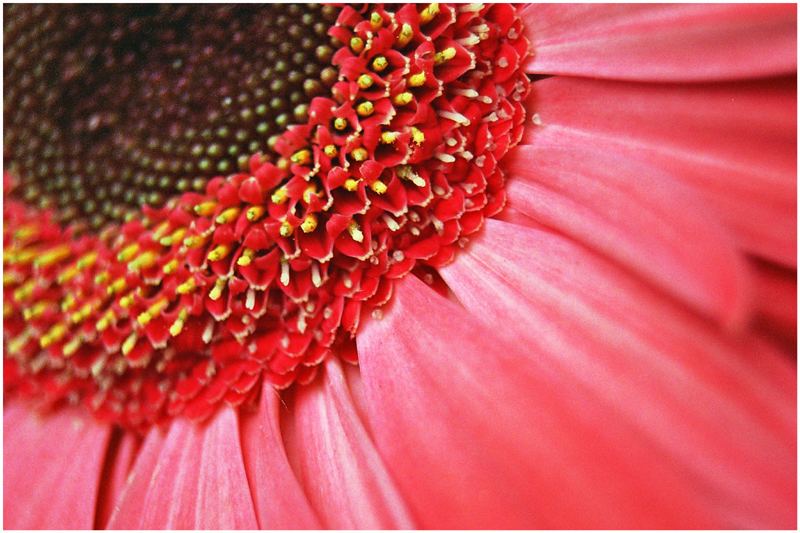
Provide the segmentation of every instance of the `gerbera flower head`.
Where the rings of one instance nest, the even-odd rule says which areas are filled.
[[[796,317],[783,308],[795,292],[796,190],[794,91],[796,13],[780,6],[531,6],[432,4],[217,6],[9,6],[5,14],[4,396],[6,525],[25,527],[203,528],[370,527],[776,527],[794,519],[795,370],[785,348],[796,341]],[[58,487],[64,495],[52,513],[43,494]],[[55,434],[71,459],[48,445]]]

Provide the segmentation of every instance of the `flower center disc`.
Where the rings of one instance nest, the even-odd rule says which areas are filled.
[[[91,7],[6,10],[6,70],[15,72],[7,86],[7,155],[12,172],[4,184],[11,195],[4,210],[5,388],[52,404],[81,401],[99,417],[139,430],[175,415],[204,420],[223,402],[235,406],[254,400],[263,380],[278,388],[313,381],[321,362],[331,356],[357,363],[354,338],[361,321],[380,316],[397,280],[412,272],[425,277],[444,264],[505,204],[504,175],[497,162],[521,139],[529,83],[521,67],[528,48],[516,10],[511,5],[408,5],[401,6],[232,8],[128,7],[130,17]],[[119,217],[128,220],[119,227],[105,222]]]

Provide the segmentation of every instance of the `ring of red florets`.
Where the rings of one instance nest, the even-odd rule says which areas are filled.
[[[253,154],[249,172],[212,179],[204,194],[187,193],[159,209],[145,209],[142,218],[95,236],[76,237],[43,214],[9,201],[4,216],[6,303],[6,386],[50,401],[81,400],[101,418],[140,428],[178,414],[197,419],[207,418],[221,401],[236,406],[253,397],[262,378],[278,388],[313,380],[320,363],[332,353],[355,363],[353,338],[364,315],[377,315],[391,297],[394,282],[415,269],[445,265],[481,226],[504,207],[504,176],[497,163],[522,136],[528,81],[520,67],[529,47],[514,8],[507,5],[411,5],[392,12],[383,7],[360,11],[345,6],[329,33],[343,43],[332,59],[340,75],[329,96],[312,100],[307,124],[290,127],[274,146],[282,158],[274,165]]]

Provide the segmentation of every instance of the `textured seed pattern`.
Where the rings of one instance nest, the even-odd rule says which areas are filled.
[[[78,227],[99,228],[110,222],[131,219],[143,204],[158,206],[175,194],[189,190],[203,191],[209,178],[246,169],[250,155],[260,152],[271,158],[273,141],[289,124],[305,122],[310,98],[325,93],[337,75],[329,63],[336,43],[326,34],[338,11],[331,6],[307,5],[230,6],[148,5],[103,6],[91,5],[4,5],[4,167],[22,180],[14,195],[42,208],[55,208],[61,223],[77,223]]]

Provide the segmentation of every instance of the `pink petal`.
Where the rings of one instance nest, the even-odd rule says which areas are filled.
[[[717,527],[793,528],[796,497],[796,418],[794,369],[784,358],[753,342],[728,340],[707,323],[665,299],[596,256],[551,233],[489,220],[484,233],[458,261],[440,271],[455,295],[488,328],[502,324],[504,330],[527,349],[528,357],[549,374],[557,388],[572,389],[571,399],[581,410],[594,403],[604,409],[615,426],[604,430],[618,433],[620,450],[641,439],[651,442],[651,461],[668,464],[687,475],[684,485],[710,515],[717,514]]]
[[[794,80],[777,80],[708,86],[670,86],[553,78],[535,83],[531,111],[540,127],[532,127],[527,134],[528,141],[536,146],[541,136],[547,145],[572,146],[576,150],[604,151],[617,155],[621,164],[634,161],[649,175],[651,167],[657,175],[666,173],[698,191],[710,211],[721,219],[734,234],[740,246],[749,251],[788,265],[796,265],[796,86]]]
[[[756,274],[755,279],[756,308],[759,320],[768,332],[784,337],[788,343],[796,358],[797,321],[797,271],[780,268],[774,265],[761,262],[753,262]]]
[[[557,229],[565,234],[594,248],[702,311],[730,324],[741,324],[748,310],[748,279],[744,264],[730,236],[707,212],[707,207],[692,191],[668,174],[632,158],[622,156],[601,139],[554,127],[546,127],[537,133],[531,144],[519,146],[504,166],[509,171],[508,202],[510,206],[540,223]]]
[[[148,436],[118,506],[110,520],[109,528],[176,529],[253,529],[258,528],[241,456],[236,415],[232,409],[225,407],[206,424],[202,426],[181,418],[173,420],[166,437],[159,436],[155,427]]]
[[[785,74],[796,71],[796,5],[751,5],[741,4],[677,5],[529,4],[522,11],[526,33],[531,42],[533,55],[527,66],[528,73],[559,74],[652,81],[680,80],[685,81],[718,80]]]
[[[359,529],[414,528],[414,524],[405,504],[361,422],[351,400],[342,370],[335,359],[327,363],[323,378],[308,386],[298,389],[287,434],[287,451],[312,503],[327,528],[342,529]]]
[[[399,284],[392,309],[381,319],[367,322],[357,338],[362,375],[377,446],[423,528],[556,528],[679,527],[712,525],[712,515],[700,506],[679,468],[672,464],[652,461],[649,443],[628,433],[613,418],[614,413],[589,403],[575,405],[576,391],[571,387],[556,387],[545,371],[536,371],[526,343],[513,343],[497,335],[503,322],[486,327],[453,302],[445,299],[410,275]]]
[[[290,466],[285,452],[279,423],[281,398],[272,385],[266,384],[263,389],[258,410],[250,415],[245,414],[242,419],[242,447],[246,470],[260,528],[265,529],[320,529],[320,524]]]
[[[110,426],[96,422],[77,409],[66,408],[42,416],[21,403],[7,401],[4,409],[3,440],[3,511],[4,527],[8,529],[89,529],[93,527],[100,475],[111,430]]]
[[[98,496],[96,525],[101,528],[106,528],[114,506],[118,501],[126,484],[139,444],[139,438],[133,433],[116,430],[112,436],[105,459]]]

